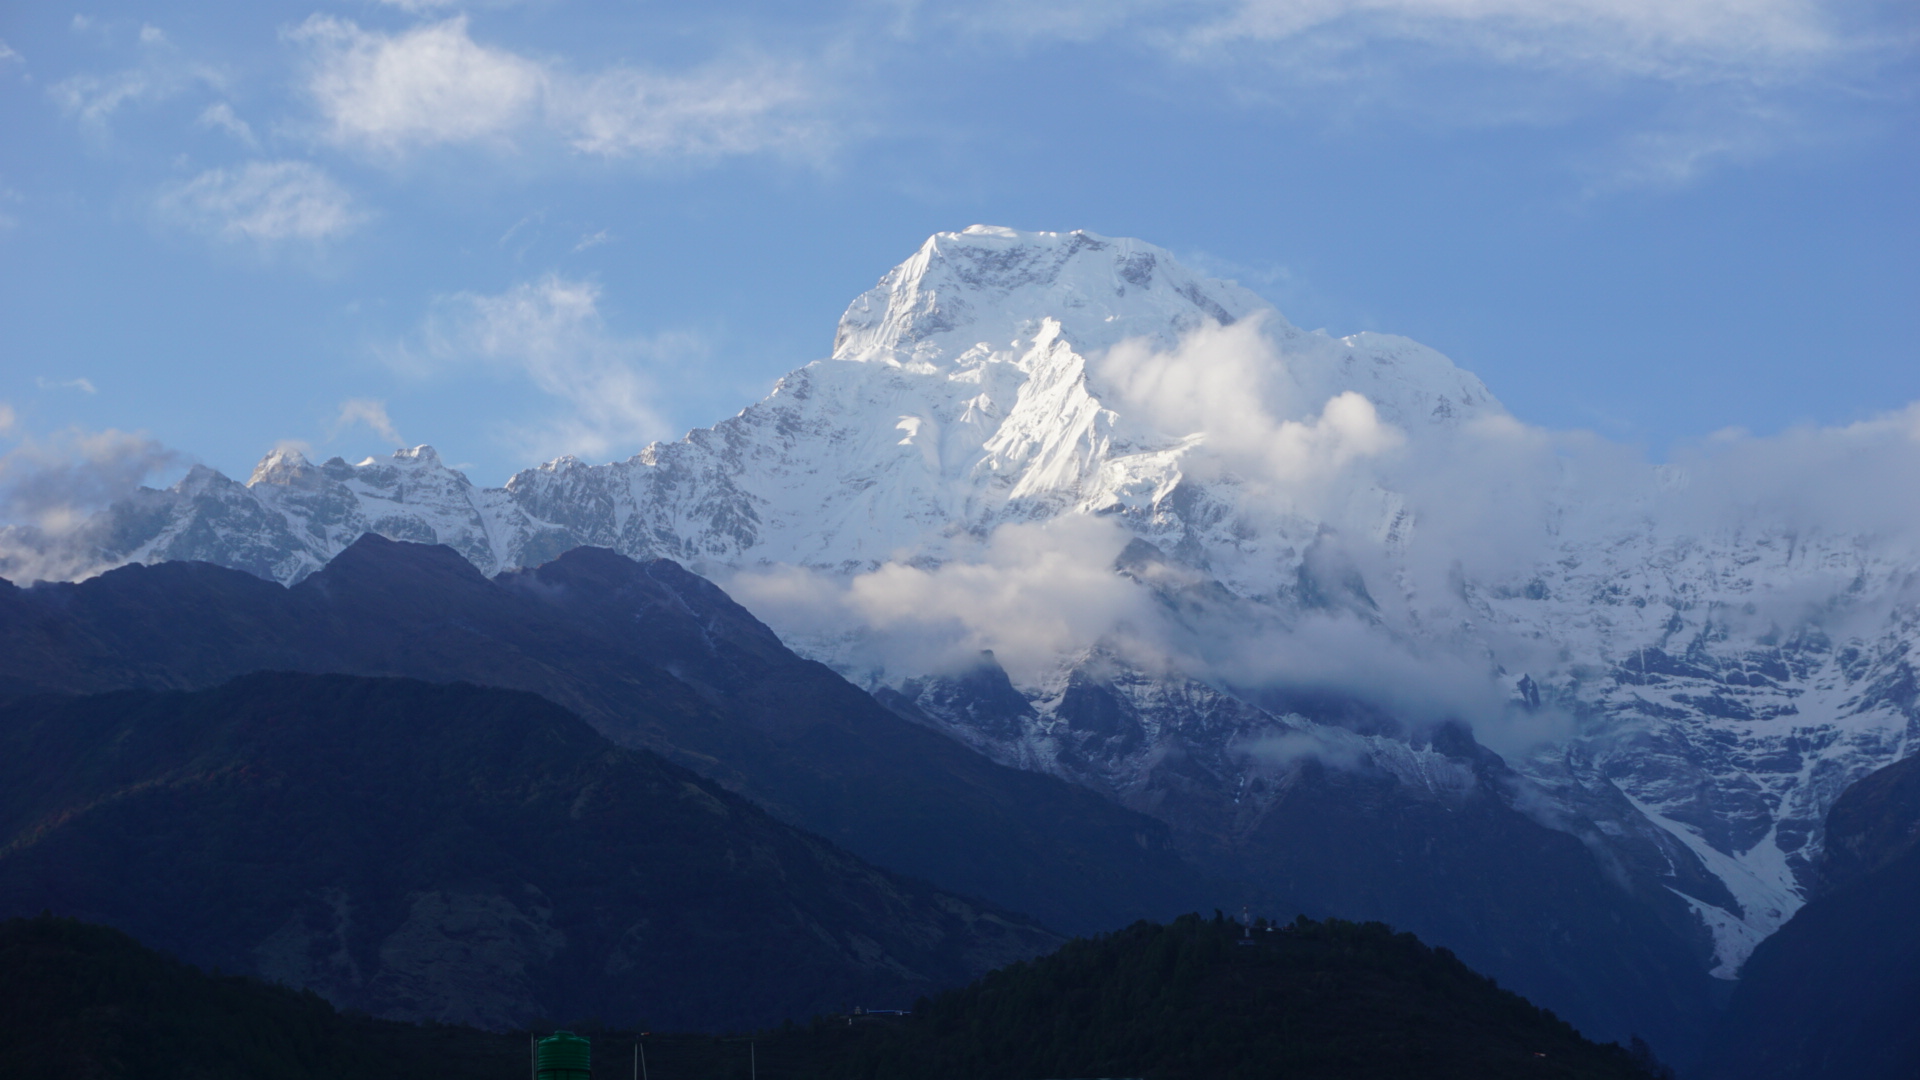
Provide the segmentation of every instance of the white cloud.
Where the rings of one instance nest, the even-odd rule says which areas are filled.
[[[37,388],[45,390],[68,389],[76,390],[89,395],[97,394],[96,388],[90,380],[84,377],[61,381],[51,380],[44,377],[37,377],[36,382]]]
[[[684,75],[669,75],[621,67],[582,81],[565,84],[555,100],[554,113],[573,147],[600,156],[680,156],[711,157],[776,150],[818,150],[829,140],[828,130],[806,111],[814,92],[799,69],[762,60],[729,62]]]
[[[88,125],[101,125],[125,104],[169,96],[179,88],[178,82],[151,70],[136,69],[105,76],[77,75],[50,86],[49,92],[64,110]]]
[[[230,240],[319,242],[346,234],[366,219],[345,189],[318,167],[302,161],[252,161],[237,170],[213,169],[163,193],[158,203],[163,212],[200,230]]]
[[[4,40],[0,40],[0,62],[16,61],[25,63],[22,55],[8,45]]]
[[[1475,53],[1500,62],[1534,66],[1573,65],[1663,78],[1774,77],[1831,54],[1840,45],[1822,5],[1804,0],[1235,0],[1223,14],[1203,21],[1190,32],[1189,41],[1199,46],[1237,41],[1278,41],[1345,26],[1359,34],[1410,39]]]
[[[329,438],[337,437],[341,431],[356,424],[364,425],[389,443],[403,448],[406,444],[388,414],[384,401],[362,398],[343,401],[329,432]]]
[[[9,402],[0,401],[0,435],[6,435],[11,433],[17,422],[17,413]]]
[[[646,443],[672,433],[656,407],[657,391],[651,368],[700,356],[705,348],[693,335],[670,333],[650,338],[622,338],[609,333],[599,310],[600,290],[593,284],[550,275],[491,296],[466,293],[442,298],[429,318],[418,346],[390,350],[386,357],[398,370],[420,376],[472,367],[526,378],[540,391],[566,404],[568,411],[534,427],[516,428],[509,436],[522,452],[548,457],[569,453],[589,457],[636,452]]]
[[[1059,658],[1084,650],[1103,640],[1114,645],[1138,635],[1153,637],[1161,625],[1149,592],[1111,570],[1130,537],[1114,523],[1100,518],[1069,516],[1042,524],[1009,524],[934,569],[893,560],[870,572],[844,578],[785,565],[737,572],[723,584],[745,605],[789,636],[836,635],[853,626],[866,629],[859,665],[897,673],[960,670],[973,664],[982,649],[993,649],[1016,682],[1030,685]],[[1165,645],[1135,650],[1143,663],[1157,663]]]
[[[816,152],[827,136],[810,109],[817,94],[798,68],[745,58],[673,74],[623,65],[584,75],[473,40],[465,14],[391,34],[367,30],[350,21],[316,14],[288,35],[308,49],[312,67],[308,88],[333,142],[391,155],[435,145],[476,144],[512,147],[529,138],[556,137],[577,152],[606,157],[695,158],[773,151]]]
[[[1325,399],[1318,414],[1296,418],[1307,404],[1300,387],[1287,384],[1287,367],[1265,330],[1265,320],[1257,316],[1226,327],[1210,325],[1186,336],[1175,350],[1161,353],[1144,340],[1125,341],[1094,361],[1095,376],[1114,389],[1129,413],[1158,431],[1181,436],[1198,435],[1205,441],[1197,466],[1236,472],[1261,483],[1285,489],[1297,498],[1314,489],[1340,484],[1348,464],[1392,451],[1405,442],[1402,432],[1380,420],[1371,401],[1351,391]]]
[[[217,102],[206,107],[199,116],[197,123],[204,128],[223,130],[249,146],[256,145],[257,141],[250,126],[238,116],[227,102]]]
[[[182,464],[178,454],[142,434],[112,430],[88,432],[74,427],[45,440],[28,438],[0,457],[0,576],[18,582],[37,580],[73,580],[100,572],[113,564],[100,558],[101,542],[114,523],[96,511],[133,492],[151,476]],[[12,410],[0,404],[0,434],[12,427]]]
[[[150,475],[179,463],[179,455],[143,434],[112,430],[89,432],[74,428],[44,440],[28,438],[0,458],[0,523],[28,523],[46,532],[62,532],[81,526],[91,509],[102,507],[135,488]]]
[[[1127,32],[1188,59],[1213,62],[1220,51],[1290,47],[1282,54],[1289,63],[1350,64],[1371,42],[1412,42],[1498,64],[1571,72],[1579,70],[1687,81],[1730,78],[1746,81],[1791,78],[1858,45],[1839,29],[1842,4],[1817,0],[1138,0],[1128,3],[1060,0],[999,4],[957,16],[977,28],[1029,38],[1080,40]]]
[[[541,66],[504,50],[483,47],[470,39],[465,15],[391,35],[365,31],[352,22],[315,14],[290,35],[311,48],[316,62],[309,88],[329,125],[329,135],[334,141],[391,152],[415,146],[504,139],[535,116],[547,77]]]
[[[1687,184],[1718,170],[1836,137],[1836,117],[1857,117],[1875,101],[1906,100],[1916,27],[1909,11],[1842,0],[1139,0],[1109,3],[1092,0],[1001,0],[986,7],[954,4],[932,7],[925,19],[946,31],[959,24],[977,41],[1119,43],[1160,56],[1181,80],[1204,79],[1219,100],[1313,118],[1336,127],[1391,114],[1440,129],[1581,128],[1586,151],[1569,151],[1560,165],[1585,179],[1586,194]]]
[[[226,82],[225,75],[215,67],[184,57],[156,27],[143,26],[137,35],[141,46],[138,65],[110,74],[79,73],[48,87],[48,92],[62,110],[93,129],[104,129],[108,121],[124,107],[168,100],[198,85],[219,90]],[[81,16],[75,16],[73,27],[76,32],[90,30],[98,24]]]
[[[1920,546],[1920,504],[1903,493],[1920,490],[1920,401],[1901,409],[1845,426],[1794,428],[1769,438],[1726,432],[1676,454],[1661,489],[1664,511],[1681,526],[1696,528],[1785,527],[1826,534],[1857,534]]]

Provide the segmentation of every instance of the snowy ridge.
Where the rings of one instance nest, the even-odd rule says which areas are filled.
[[[1068,777],[1149,812],[1160,804],[1169,760],[1213,786],[1228,814],[1257,815],[1261,796],[1299,757],[1384,770],[1438,799],[1474,780],[1458,763],[1396,735],[1324,725],[1247,689],[1246,657],[1226,653],[1233,637],[1354,629],[1381,651],[1467,659],[1470,678],[1497,681],[1514,724],[1565,725],[1509,762],[1527,778],[1517,803],[1685,897],[1716,936],[1722,977],[1798,906],[1826,807],[1850,781],[1911,751],[1920,732],[1912,561],[1865,538],[1762,528],[1691,531],[1648,518],[1657,500],[1597,507],[1561,496],[1523,560],[1433,583],[1416,558],[1437,517],[1409,500],[1419,464],[1518,426],[1479,380],[1417,342],[1371,333],[1337,339],[1297,329],[1246,289],[1193,275],[1163,250],[1135,240],[978,227],[936,235],[846,310],[830,357],[798,369],[735,417],[608,465],[563,458],[517,474],[502,488],[478,488],[424,446],[356,464],[273,453],[244,485],[207,470],[114,507],[92,527],[97,564],[203,558],[290,583],[312,572],[363,532],[452,546],[487,573],[542,562],[578,544],[675,559],[718,579],[788,567],[826,595],[890,566],[921,572],[980,558],[1005,527],[1080,520],[1124,533],[1123,583],[1151,599],[1122,618],[1163,621],[1162,657],[1111,635],[1025,661],[1013,682],[995,664],[971,674],[945,659],[875,658],[876,624],[806,621],[755,606],[795,648],[833,664],[993,758]],[[1261,381],[1238,437],[1214,415],[1235,406],[1234,379]],[[1219,346],[1170,368],[1164,358],[1199,341]],[[1242,357],[1246,370],[1209,367],[1215,355]]]

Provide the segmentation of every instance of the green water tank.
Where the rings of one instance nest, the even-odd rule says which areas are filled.
[[[536,1080],[590,1080],[590,1041],[566,1031],[559,1031],[551,1036],[538,1041],[535,1054]]]

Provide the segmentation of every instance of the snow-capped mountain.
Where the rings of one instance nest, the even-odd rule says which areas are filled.
[[[451,545],[486,572],[539,563],[579,544],[676,559],[724,583],[801,651],[835,665],[903,712],[1008,763],[1059,774],[1209,834],[1251,829],[1302,759],[1381,770],[1434,800],[1479,780],[1418,733],[1430,721],[1462,717],[1519,772],[1501,797],[1581,839],[1618,872],[1682,896],[1712,932],[1722,977],[1800,904],[1825,809],[1849,781],[1908,753],[1920,735],[1919,610],[1908,598],[1917,566],[1883,538],[1763,517],[1712,520],[1677,471],[1590,463],[1515,420],[1476,377],[1404,337],[1303,332],[1242,287],[1197,276],[1152,244],[1082,233],[1023,233],[979,226],[935,236],[846,310],[830,358],[800,368],[735,417],[608,465],[563,458],[517,474],[502,488],[478,488],[424,446],[355,465],[276,451],[242,484],[206,469],[117,505],[91,525],[92,564],[201,558],[291,583],[365,533]]]

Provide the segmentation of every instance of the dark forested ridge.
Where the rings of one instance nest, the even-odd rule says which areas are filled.
[[[145,947],[119,931],[66,918],[42,917],[0,921],[0,1075],[65,1080],[410,1080],[420,1077],[508,1080],[526,1076],[526,1039],[451,1025],[418,1026],[339,1012],[320,997],[244,977],[212,975]]]
[[[1870,774],[1848,788],[1829,811],[1821,869],[1825,887],[1772,936],[1760,944],[1744,966],[1728,1010],[1711,1043],[1701,1074],[1713,1080],[1909,1080],[1920,1075],[1920,757],[1911,757]]]
[[[616,748],[577,717],[531,693],[400,679],[260,673],[209,691],[127,691],[82,697],[38,696],[0,705],[0,916],[51,910],[113,925],[187,960],[314,989],[336,1003],[386,1017],[512,1027],[543,1017],[645,1018],[676,1027],[766,1024],[859,1001],[899,1006],[1061,940],[1024,918],[870,866],[826,841],[776,821],[744,799],[648,752]]]
[[[1453,956],[1385,926],[1332,920],[1246,928],[1226,920],[1186,916],[1169,925],[1142,923],[1100,938],[1076,940],[1052,955],[995,972],[974,985],[940,995],[920,1007],[912,1019],[863,1042],[833,1075],[851,1078],[922,1078],[1118,1076],[1226,1079],[1283,1076],[1363,1078],[1636,1077],[1648,1074],[1624,1049],[1585,1041],[1571,1026],[1470,970]]]
[[[646,1040],[650,1080],[784,1080],[1042,1080],[1049,1077],[1126,1076],[1169,1080],[1434,1078],[1644,1080],[1656,1074],[1624,1049],[1585,1041],[1566,1024],[1469,970],[1455,958],[1378,924],[1302,921],[1245,937],[1237,924],[1188,915],[1169,925],[1141,924],[1099,938],[1076,940],[1051,956],[1002,969],[966,988],[924,1000],[909,1017],[834,1016],[748,1035],[648,1035]],[[445,1025],[413,1026],[339,1013],[319,998],[241,978],[212,976],[147,950],[119,932],[45,916],[0,924],[0,1059],[46,1077],[262,1078],[433,1076],[454,1080],[506,1080],[526,1070],[527,1037]],[[591,1027],[598,1075],[626,1075],[637,1033]]]
[[[80,583],[0,584],[0,694],[206,688],[261,669],[402,676],[530,690],[578,714],[619,745],[651,749],[748,797],[781,819],[823,836],[881,866],[1007,906],[1068,932],[1091,932],[1216,901],[1173,849],[1163,824],[1055,778],[1005,767],[893,714],[833,671],[787,651],[774,633],[709,582],[664,559],[641,563],[602,549],[575,549],[542,566],[488,579],[450,548],[395,542],[370,533],[292,589],[204,562],[128,565]]]

